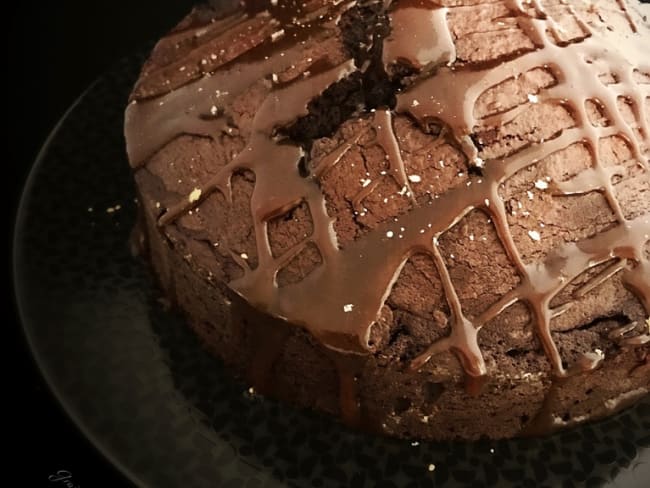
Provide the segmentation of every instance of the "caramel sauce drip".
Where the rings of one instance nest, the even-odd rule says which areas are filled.
[[[313,165],[309,177],[300,176],[299,166],[304,150],[290,141],[278,138],[275,132],[308,112],[308,103],[333,84],[358,70],[351,60],[273,90],[255,115],[252,134],[245,149],[200,188],[200,199],[188,197],[167,209],[158,223],[168,225],[216,191],[230,199],[230,178],[236,170],[247,169],[257,175],[251,203],[259,264],[254,268],[233,254],[245,274],[228,285],[254,307],[309,331],[328,348],[351,355],[368,355],[370,330],[404,265],[413,253],[428,253],[436,264],[452,317],[450,335],[435,342],[410,364],[416,370],[441,351],[453,351],[471,379],[486,376],[486,367],[477,339],[481,327],[517,302],[525,302],[531,310],[536,331],[556,376],[593,369],[601,362],[585,356],[567,371],[551,334],[551,320],[568,309],[570,304],[552,309],[551,301],[573,280],[587,270],[614,259],[615,263],[594,277],[575,294],[575,299],[618,273],[650,314],[650,264],[643,247],[650,238],[650,214],[627,220],[613,192],[612,178],[623,169],[603,166],[598,140],[615,135],[625,139],[640,167],[649,172],[650,127],[643,106],[650,90],[634,81],[634,69],[650,73],[650,59],[642,46],[649,37],[647,26],[635,26],[629,12],[625,10],[633,34],[619,34],[580,23],[586,37],[572,43],[558,43],[558,26],[546,15],[540,2],[532,2],[526,11],[518,0],[507,3],[536,49],[488,68],[478,69],[454,63],[455,51],[447,19],[447,9],[425,0],[394,1],[389,15],[394,30],[384,42],[384,65],[402,62],[429,71],[413,86],[398,94],[395,112],[409,115],[424,125],[436,119],[471,162],[481,166],[484,174],[470,185],[453,188],[426,204],[414,204],[410,212],[375,228],[343,248],[339,244],[318,181],[357,141],[348,141]],[[587,145],[592,155],[593,167],[552,188],[556,194],[571,195],[601,191],[617,216],[618,225],[589,238],[556,246],[544,260],[527,264],[522,259],[508,225],[505,206],[497,190],[509,177],[557,152],[579,142]],[[125,117],[129,157],[134,168],[145,163],[154,152],[182,133],[213,138],[228,126],[220,114],[224,106],[256,80],[287,68],[300,57],[300,46],[293,46],[276,55],[216,72],[159,98],[130,104]],[[470,136],[477,131],[512,120],[522,109],[518,108],[481,120],[474,113],[478,97],[491,87],[538,67],[550,69],[558,83],[538,93],[540,103],[556,103],[570,108],[576,124],[546,142],[535,143],[507,156],[483,161]],[[521,276],[520,284],[471,321],[466,317],[440,251],[438,239],[475,208],[490,214],[504,248]],[[303,201],[308,205],[313,221],[313,233],[280,256],[272,255],[267,232],[267,222]],[[372,119],[378,143],[388,156],[392,177],[410,192],[392,120],[392,110],[377,110]],[[279,288],[276,281],[277,272],[310,243],[317,246],[324,263],[300,282]],[[342,362],[341,395],[345,417],[353,424],[359,416],[354,378]],[[610,123],[602,128],[589,123],[585,103],[593,99],[603,108]],[[620,96],[629,100],[637,123],[634,128],[623,119],[616,104]],[[612,71],[618,82],[606,86],[598,78],[603,66]],[[355,198],[358,204],[373,188]]]
[[[437,29],[446,20],[448,8],[431,8],[436,5],[426,0],[412,0],[398,2],[398,7],[389,14],[392,34],[385,40],[383,48],[383,62],[387,72],[393,63],[403,62],[420,69],[441,64],[452,64],[456,58],[456,52],[452,37],[448,29]]]

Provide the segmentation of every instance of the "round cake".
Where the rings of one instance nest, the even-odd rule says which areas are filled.
[[[650,387],[650,35],[648,6],[620,1],[334,0],[217,1],[196,8],[154,47],[133,90],[125,117],[127,151],[136,183],[141,216],[136,240],[170,302],[181,310],[204,344],[258,393],[337,416],[351,426],[405,438],[434,439],[506,438],[542,434],[609,415],[648,394]]]

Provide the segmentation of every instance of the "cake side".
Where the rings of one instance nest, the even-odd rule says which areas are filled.
[[[151,260],[164,289],[177,302],[212,349],[260,389],[290,401],[339,414],[349,422],[404,437],[441,438],[507,437],[605,415],[648,392],[648,231],[649,195],[647,130],[649,71],[603,57],[596,39],[607,22],[633,45],[648,32],[633,33],[628,15],[615,2],[596,11],[546,3],[537,10],[512,3],[435,8],[425,3],[395,2],[386,11],[383,2],[321,7],[330,2],[310,2],[291,25],[275,10],[252,9],[212,21],[210,8],[194,14],[158,45],[137,86],[127,116],[127,141],[145,217]],[[567,89],[564,72],[573,69],[571,55],[592,56],[596,81],[579,94]],[[421,17],[442,34],[426,50],[400,37]],[[223,48],[234,33],[252,31],[261,34]],[[463,124],[447,117],[453,108],[463,114]],[[547,60],[570,50],[565,62]],[[211,60],[209,75],[196,75]]]

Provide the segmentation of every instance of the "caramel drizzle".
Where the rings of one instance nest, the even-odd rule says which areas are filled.
[[[566,375],[550,330],[551,319],[567,309],[550,307],[551,300],[583,271],[618,257],[617,270],[597,276],[591,283],[601,283],[622,270],[624,283],[636,294],[650,314],[650,266],[642,248],[650,233],[650,217],[646,215],[627,221],[615,198],[611,181],[614,169],[602,167],[598,139],[616,135],[625,138],[640,165],[649,170],[639,139],[617,110],[617,97],[623,96],[632,102],[640,137],[647,146],[650,132],[641,107],[649,89],[637,86],[632,79],[634,66],[601,42],[598,33],[589,31],[587,39],[561,47],[550,42],[544,30],[551,25],[538,2],[533,5],[541,18],[530,18],[515,1],[519,21],[536,45],[535,50],[491,69],[476,71],[444,67],[398,96],[397,112],[407,113],[424,124],[431,119],[441,119],[471,162],[480,154],[468,136],[481,127],[516,116],[516,111],[496,119],[476,120],[473,110],[477,99],[485,90],[540,65],[551,68],[559,84],[542,92],[541,101],[569,105],[575,115],[576,126],[543,143],[534,144],[506,157],[485,161],[484,177],[473,181],[472,187],[456,187],[391,222],[387,222],[340,249],[318,182],[328,169],[339,162],[356,141],[346,142],[318,162],[309,178],[301,177],[297,168],[304,153],[300,147],[274,138],[274,130],[307,113],[307,104],[333,83],[355,71],[352,61],[272,91],[254,118],[253,131],[245,149],[202,187],[199,200],[187,198],[167,210],[158,223],[168,226],[217,190],[230,199],[230,179],[234,171],[245,169],[255,173],[256,181],[251,202],[259,264],[254,270],[239,258],[244,275],[228,284],[235,292],[266,313],[307,329],[328,348],[348,353],[367,354],[370,329],[406,261],[416,252],[428,252],[436,264],[452,314],[451,335],[436,342],[412,362],[411,368],[420,369],[435,353],[454,351],[470,378],[484,376],[486,369],[476,337],[482,326],[518,301],[529,304],[540,340],[556,374]],[[542,262],[526,264],[520,256],[508,226],[505,207],[499,195],[499,186],[515,173],[568,146],[580,143],[588,144],[593,157],[593,167],[554,188],[565,195],[602,191],[619,219],[618,226],[579,242],[561,244]],[[286,55],[240,67],[242,77],[217,73],[158,99],[131,105],[127,111],[126,131],[131,163],[142,164],[154,151],[178,135],[186,133],[214,137],[220,130],[216,120],[204,120],[201,116],[216,102],[212,92],[225,86],[232,97],[259,77],[287,67],[300,56],[297,48]],[[521,275],[521,283],[472,321],[464,313],[438,245],[438,238],[475,208],[490,214],[502,244]],[[267,221],[302,202],[308,205],[313,221],[313,234],[281,256],[272,256],[267,233]],[[317,245],[324,263],[300,282],[279,289],[276,283],[277,272],[310,243]],[[389,157],[392,177],[409,186],[389,110],[380,110],[373,117],[378,141]],[[593,127],[587,118],[585,100],[598,100],[611,123],[608,127]],[[618,83],[605,87],[598,78],[597,65],[602,62],[615,67]],[[429,17],[442,39],[451,38],[445,16],[439,12]],[[341,387],[348,402],[353,384],[343,377]],[[596,361],[586,361],[585,369],[597,367]],[[387,237],[400,229],[401,239]],[[348,415],[355,418],[354,408],[348,405]],[[394,48],[408,54],[408,45]],[[230,97],[219,102],[223,108]]]
[[[416,203],[409,181],[407,177],[404,163],[392,123],[392,117],[390,112],[386,110],[379,110],[375,112],[373,119],[373,125],[376,135],[376,141],[384,151],[388,159],[390,175],[394,178],[397,183],[411,200],[412,203]]]
[[[436,27],[446,20],[448,8],[431,8],[433,4],[425,0],[399,1],[399,8],[392,11],[389,15],[392,33],[384,42],[383,51],[383,61],[386,71],[396,61],[408,63],[416,68],[424,68],[444,63],[451,64],[456,60],[456,51],[449,29],[439,30]],[[409,36],[410,43],[407,47],[399,39],[404,36]]]
[[[598,253],[588,255],[567,244],[555,250],[543,264],[526,265],[520,257],[508,228],[505,209],[497,191],[499,185],[516,172],[569,145],[582,142],[587,143],[593,155],[593,167],[581,173],[569,181],[555,185],[559,193],[566,195],[602,191],[624,229],[630,227],[614,195],[611,176],[622,173],[621,167],[607,168],[602,166],[598,142],[600,138],[615,135],[622,136],[632,146],[633,156],[648,170],[647,159],[643,156],[639,142],[618,111],[615,100],[619,95],[634,99],[635,114],[642,136],[648,140],[647,122],[641,111],[645,91],[634,84],[632,78],[633,66],[613,53],[607,53],[594,35],[578,44],[560,47],[550,42],[544,32],[549,23],[526,15],[518,2],[514,2],[523,26],[537,46],[536,50],[490,70],[468,72],[445,68],[399,97],[397,110],[409,112],[421,121],[437,117],[450,128],[457,142],[466,149],[469,134],[486,122],[476,120],[473,111],[478,97],[488,88],[506,79],[539,66],[552,66],[558,81],[557,85],[544,91],[540,101],[566,104],[587,93],[581,104],[573,104],[576,127],[565,131],[554,140],[532,146],[499,161],[487,161],[486,179],[492,183],[485,195],[487,204],[481,207],[490,214],[506,251],[522,275],[522,284],[488,309],[472,324],[453,316],[456,328],[478,328],[518,301],[526,301],[532,311],[538,334],[555,372],[561,375],[565,374],[561,359],[550,333],[550,320],[568,309],[554,310],[550,308],[551,300],[571,281],[584,271],[616,255],[639,262],[644,260],[642,245],[648,234],[648,217],[636,219],[641,233],[617,232],[615,242],[619,243],[617,250],[607,245]],[[614,89],[603,85],[589,65],[590,58],[605,59],[609,65],[618,66],[619,85]],[[648,302],[649,278],[641,265],[626,274],[625,282],[637,293],[645,306]],[[584,102],[589,98],[598,100],[605,108],[611,124],[608,128],[595,128],[588,119]],[[453,348],[448,337],[434,344],[412,362],[413,368],[419,368],[436,353]],[[509,112],[487,120],[488,125],[513,119],[522,111],[517,107]],[[615,274],[618,270],[594,278],[585,293]],[[580,80],[582,93],[578,93],[568,82]],[[478,157],[478,149],[472,148],[465,153],[470,159]],[[553,264],[559,257],[567,263],[561,269]],[[544,18],[548,18],[537,3],[534,10]],[[586,369],[596,367],[597,363],[585,362]],[[447,280],[438,262],[444,284]],[[473,343],[467,341],[464,345],[466,350]],[[602,240],[603,233],[592,240]],[[448,28],[439,24],[438,29]],[[569,273],[567,264],[572,265]]]

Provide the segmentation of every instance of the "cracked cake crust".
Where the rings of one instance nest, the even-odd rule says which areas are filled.
[[[601,1],[590,7],[578,2],[335,1],[313,0],[297,7],[291,2],[248,2],[242,7],[198,7],[156,46],[134,89],[126,115],[127,147],[139,194],[147,255],[166,295],[184,311],[207,347],[260,392],[336,415],[349,424],[400,437],[438,439],[500,438],[542,433],[613,413],[649,391],[650,230],[650,65],[643,65],[640,47],[649,36],[646,18],[621,2]],[[618,42],[624,51],[604,50]]]

